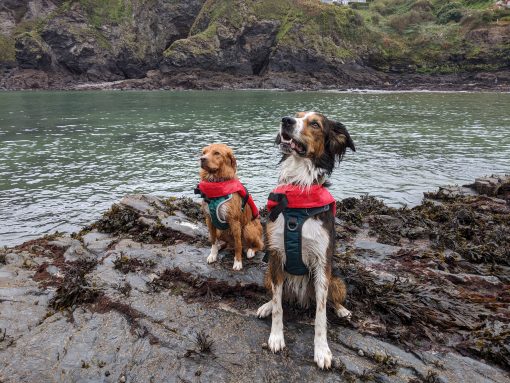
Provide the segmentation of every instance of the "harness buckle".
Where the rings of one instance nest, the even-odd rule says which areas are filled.
[[[293,231],[295,231],[298,227],[298,218],[293,216],[290,216],[287,221],[287,226],[288,230]]]

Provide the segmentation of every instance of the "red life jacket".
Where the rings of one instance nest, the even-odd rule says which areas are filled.
[[[313,185],[309,187],[305,187],[289,184],[291,185],[282,185],[273,190],[271,194],[276,195],[282,194],[286,196],[287,200],[287,204],[286,207],[291,208],[316,208],[330,205],[334,216],[336,215],[336,201],[327,188],[322,185]],[[279,200],[269,199],[267,205],[269,213],[275,207],[279,205]]]
[[[304,275],[309,273],[309,269],[302,260],[302,229],[307,219],[331,210],[334,218],[336,214],[336,201],[327,189],[321,185],[313,185],[309,187],[305,187],[293,185],[282,185],[273,190],[269,195],[267,207],[269,212],[269,218],[273,223],[282,213],[284,221],[284,242],[286,258],[284,266],[285,271],[294,275]],[[332,239],[334,240],[334,233],[332,233]]]
[[[237,179],[232,179],[227,181],[219,182],[211,182],[203,180],[199,183],[196,190],[198,189],[203,198],[207,198],[212,199],[221,197],[226,196],[233,193],[238,193],[243,199],[243,209],[246,203],[250,206],[252,213],[254,219],[258,217],[259,213],[258,209],[253,200],[252,197],[242,183]]]

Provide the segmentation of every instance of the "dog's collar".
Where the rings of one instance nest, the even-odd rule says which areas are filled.
[[[225,182],[231,180],[231,178],[207,178],[205,181],[214,183]]]

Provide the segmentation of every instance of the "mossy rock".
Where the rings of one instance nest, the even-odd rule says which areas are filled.
[[[0,34],[0,63],[10,63],[15,62],[16,58],[15,45],[15,41],[12,37]]]

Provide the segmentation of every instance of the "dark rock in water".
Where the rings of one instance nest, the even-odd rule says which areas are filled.
[[[499,176],[485,177],[476,179],[474,184],[472,186],[478,193],[490,196],[499,197],[510,200],[510,174],[505,176]]]
[[[339,202],[337,219],[338,251],[333,262],[334,272],[346,280],[349,291],[346,305],[353,313],[351,320],[339,319],[330,311],[329,342],[334,358],[332,371],[320,372],[313,362],[313,308],[305,310],[286,304],[285,332],[287,349],[276,356],[266,350],[271,321],[255,318],[256,308],[268,299],[262,281],[266,266],[260,255],[245,262],[242,272],[231,271],[232,253],[221,251],[218,262],[210,265],[205,261],[210,249],[203,236],[206,231],[198,204],[191,200],[140,195],[126,196],[97,222],[72,237],[57,234],[0,251],[0,381],[116,381],[137,382],[174,380],[176,375],[185,381],[281,381],[482,382],[508,382],[510,319],[508,287],[510,267],[508,263],[510,208],[502,199],[471,194],[448,197],[412,208],[393,209],[372,197],[350,198]],[[389,240],[398,242],[398,246],[380,243]]]

